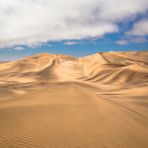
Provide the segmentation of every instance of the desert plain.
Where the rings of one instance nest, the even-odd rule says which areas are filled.
[[[148,148],[148,51],[140,51],[138,52],[102,52],[80,58],[67,55],[60,55],[44,53],[35,55],[14,61],[0,63],[0,148]]]

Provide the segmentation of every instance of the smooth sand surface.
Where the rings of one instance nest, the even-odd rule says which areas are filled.
[[[0,63],[0,148],[148,148],[148,52],[110,52],[106,53],[99,53],[85,57],[79,58],[63,55],[38,54],[21,60],[3,63]]]

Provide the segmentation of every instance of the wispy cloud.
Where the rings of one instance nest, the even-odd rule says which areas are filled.
[[[143,43],[148,42],[148,40],[146,38],[142,37],[135,37],[131,36],[133,37],[128,37],[125,39],[117,40],[116,43],[120,45],[126,45],[130,43]]]
[[[67,41],[63,43],[66,45],[73,45],[80,44],[80,42],[76,41]]]
[[[17,46],[17,47],[12,48],[15,50],[24,50],[25,48],[21,46]]]
[[[118,27],[117,23],[141,13],[145,12],[148,8],[148,0],[73,0],[36,0],[23,0],[25,1],[17,0],[0,0],[0,48],[5,47],[11,46],[22,45],[32,46],[36,45],[50,41],[61,40],[70,40],[88,38],[105,35],[105,34],[118,31]],[[135,34],[139,34],[140,31],[131,31]]]
[[[122,45],[127,45],[128,44],[128,40],[122,39],[124,40],[120,40],[116,41],[117,44]]]
[[[132,37],[128,40],[131,42],[138,43],[144,43],[148,41],[146,38],[142,37]]]

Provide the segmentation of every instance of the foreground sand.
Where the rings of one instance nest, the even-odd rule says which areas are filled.
[[[148,148],[148,72],[148,52],[130,52],[128,53],[100,53],[80,59],[62,55],[55,55],[41,54],[26,58],[22,60],[0,64],[0,148],[84,148]]]

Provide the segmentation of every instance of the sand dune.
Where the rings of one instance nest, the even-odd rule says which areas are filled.
[[[66,55],[53,55],[44,53],[31,56],[20,60],[0,63],[0,148],[84,148],[148,148],[148,82],[148,52],[140,52],[118,52],[98,53],[85,57],[77,58]]]

